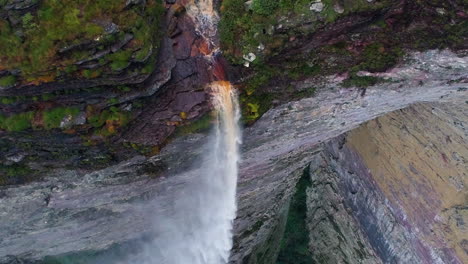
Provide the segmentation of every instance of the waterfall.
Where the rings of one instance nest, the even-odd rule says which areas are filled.
[[[212,97],[212,102],[217,118],[209,143],[208,150],[199,168],[195,168],[187,178],[186,184],[181,190],[174,194],[174,203],[169,209],[165,208],[163,215],[156,216],[154,225],[155,237],[153,241],[145,247],[143,256],[131,259],[130,263],[155,264],[224,264],[228,262],[229,257],[232,246],[232,226],[236,213],[236,193],[238,170],[238,164],[240,157],[238,147],[241,142],[241,132],[239,126],[240,110],[236,91],[228,81],[214,81],[208,87]],[[213,68],[208,69],[213,74],[219,66],[212,55],[216,53],[217,48],[213,40],[216,34],[216,25],[219,19],[214,9],[212,0],[193,0],[186,10],[194,21],[198,32],[210,45],[211,52],[205,55],[206,59],[212,62]]]
[[[174,203],[155,216],[155,237],[153,241],[145,246],[143,254],[131,257],[124,263],[159,264],[222,264],[227,263],[232,245],[232,224],[236,214],[236,192],[238,171],[239,153],[238,147],[241,142],[241,134],[239,126],[240,112],[236,92],[228,81],[218,81],[210,84],[213,105],[217,115],[217,119],[209,143],[208,150],[199,166],[188,175],[186,184],[181,190],[174,193]]]

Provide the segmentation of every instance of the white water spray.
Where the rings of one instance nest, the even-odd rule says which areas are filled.
[[[130,258],[126,263],[159,264],[227,264],[232,246],[232,224],[236,214],[236,195],[239,155],[238,147],[241,139],[239,124],[240,114],[236,91],[232,89],[231,84],[225,81],[211,83],[212,99],[217,115],[217,120],[208,152],[201,163],[201,166],[186,176],[186,185],[174,195],[174,204],[166,205],[164,210],[159,210],[155,218],[155,240],[147,245],[142,255]]]

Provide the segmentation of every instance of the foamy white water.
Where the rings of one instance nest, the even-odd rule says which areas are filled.
[[[146,245],[142,255],[131,257],[125,261],[129,263],[156,264],[222,264],[227,263],[232,245],[232,226],[236,213],[236,192],[238,171],[239,153],[238,147],[241,142],[241,134],[239,126],[240,113],[236,91],[232,89],[230,82],[213,82],[210,86],[212,93],[212,101],[217,114],[217,120],[211,136],[209,150],[200,165],[188,175],[186,185],[174,192],[174,203],[166,207],[164,211],[158,210],[158,214],[154,218],[155,239]]]

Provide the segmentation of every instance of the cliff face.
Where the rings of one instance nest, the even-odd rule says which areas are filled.
[[[468,259],[465,248],[466,234],[466,158],[467,154],[466,133],[466,106],[447,104],[420,104],[396,111],[371,121],[325,145],[322,157],[315,162],[311,168],[312,187],[308,189],[308,226],[311,233],[310,246],[315,258],[324,260],[328,263],[362,262],[370,263],[464,263]]]
[[[186,10],[195,4],[191,1],[116,1],[112,3],[85,3],[86,9],[80,10],[75,3],[48,1],[15,1],[0,1],[0,24],[8,29],[7,35],[1,39],[0,78],[14,78],[14,83],[0,86],[0,144],[3,154],[0,158],[0,184],[17,184],[35,180],[49,173],[50,168],[61,168],[65,166],[77,168],[102,168],[139,154],[152,155],[156,154],[178,127],[191,123],[205,114],[203,128],[209,127],[209,117],[205,115],[210,109],[206,86],[214,78],[208,70],[214,66],[205,57],[213,47],[197,32],[195,17]],[[42,71],[32,68],[30,73],[20,67],[29,67],[28,60],[3,51],[10,51],[14,46],[9,38],[19,38],[22,44],[16,48],[21,49],[24,56],[40,55]],[[60,32],[68,37],[50,44],[49,50],[39,50],[37,55],[30,52],[35,42],[44,42],[52,36],[41,31]],[[72,27],[96,27],[96,33],[82,34],[59,24],[74,10],[78,10]],[[34,28],[29,31],[21,20],[26,18]],[[4,159],[9,156],[22,157],[14,163]],[[55,78],[44,80],[41,74],[46,75],[54,74]],[[63,10],[51,17],[43,14]],[[69,73],[63,69],[72,67],[74,71]],[[29,83],[26,78],[34,78]],[[144,52],[144,61],[140,58]],[[67,48],[63,53],[59,50]]]
[[[320,149],[327,148],[319,144],[329,141],[339,135],[355,128],[364,122],[371,120],[386,113],[407,107],[417,102],[457,102],[461,109],[466,109],[466,84],[462,82],[456,84],[457,88],[442,95],[436,95],[448,87],[450,81],[432,82],[436,79],[445,78],[452,75],[448,72],[442,72],[438,66],[448,62],[447,58],[438,57],[444,53],[419,53],[413,57],[412,64],[420,59],[419,63],[404,66],[393,70],[390,74],[398,82],[370,87],[363,96],[360,89],[336,89],[334,93],[330,88],[334,85],[331,80],[327,88],[320,92],[313,98],[305,99],[278,107],[268,112],[250,128],[246,129],[245,137],[247,146],[243,155],[244,161],[241,167],[240,185],[256,186],[248,192],[248,200],[244,201],[243,196],[243,188],[239,188],[239,206],[243,209],[244,202],[252,208],[246,210],[246,214],[241,208],[238,212],[239,220],[235,224],[236,234],[244,229],[252,229],[257,230],[255,218],[249,217],[254,212],[267,212],[271,219],[278,219],[273,215],[278,215],[279,210],[294,192],[293,184],[283,194],[285,200],[281,204],[272,192],[276,187],[265,188],[262,182],[256,183],[261,179],[272,179],[270,171],[274,171],[283,164],[285,157],[288,167],[294,167],[297,163],[288,161],[293,154],[297,158],[304,152],[320,153]],[[255,255],[257,251],[249,248],[269,248],[269,232],[258,232],[257,234],[239,238],[239,247],[234,247],[232,258],[234,262],[242,260],[255,262]],[[358,238],[364,236],[359,225],[353,225],[348,220],[344,220],[340,223],[350,224],[345,233],[353,234]],[[460,74],[456,79],[464,75],[465,59],[458,58],[452,65],[459,65],[458,70],[453,69]],[[363,246],[356,247],[366,256],[373,256],[374,252],[364,245],[369,245],[363,237]],[[269,204],[270,208],[259,207],[263,200],[262,196],[275,197],[274,201]],[[426,85],[420,86],[415,76],[424,76]],[[298,178],[305,166],[301,165],[296,173],[288,176]],[[275,225],[269,225],[267,221],[263,220],[264,228],[274,230]],[[315,160],[314,155],[308,153],[305,161]],[[364,193],[371,192],[374,186],[366,186]],[[329,244],[325,243],[325,247],[318,247],[328,253]],[[265,158],[250,165],[251,160],[258,160],[259,156]],[[317,232],[314,237],[322,237],[323,233]],[[326,188],[317,191],[326,193]],[[240,223],[249,223],[243,228]],[[313,203],[321,203],[319,199]],[[322,259],[319,255],[315,259]],[[270,255],[278,252],[269,252]],[[339,208],[339,204],[333,206]],[[352,251],[348,247],[347,252]],[[367,208],[365,204],[361,207]]]

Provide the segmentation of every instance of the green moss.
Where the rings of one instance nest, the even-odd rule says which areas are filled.
[[[98,69],[94,70],[86,69],[87,70],[83,70],[82,73],[83,76],[88,79],[91,79],[99,77],[102,73],[102,71]]]
[[[147,46],[145,47],[144,47],[135,53],[135,59],[138,61],[144,61],[145,59],[150,53],[152,49],[152,47],[151,46]]]
[[[1,77],[0,80],[0,86],[3,87],[9,87],[15,85],[16,81],[16,77],[12,75],[8,75],[10,76]]]
[[[119,102],[118,98],[110,98],[109,100],[108,98],[108,103],[114,105],[114,104],[118,104]]]
[[[221,10],[221,19],[219,26],[221,45],[225,55],[231,62],[239,64],[243,62],[242,55],[251,52],[256,53],[258,60],[262,61],[264,57],[268,57],[277,53],[285,46],[286,41],[281,40],[281,34],[272,35],[271,28],[278,25],[278,19],[282,17],[290,18],[293,22],[295,18],[302,17],[309,22],[312,26],[302,29],[298,25],[298,31],[290,30],[287,37],[297,35],[310,34],[325,24],[334,22],[340,17],[354,13],[365,12],[382,9],[391,4],[392,0],[383,0],[370,3],[366,0],[323,0],[324,10],[319,13],[310,11],[311,0],[255,0],[252,4],[252,12],[245,10],[245,1],[241,0],[223,0]],[[258,54],[257,47],[261,42],[266,48],[262,54]],[[337,13],[333,8],[339,4],[345,11],[341,14]]]
[[[131,90],[131,88],[127,86],[117,86],[117,89],[122,92],[130,92]]]
[[[15,97],[0,97],[0,103],[3,104],[12,104],[16,102],[17,102],[17,98]]]
[[[43,116],[44,128],[47,129],[59,128],[62,121],[66,116],[70,116],[72,117],[76,116],[79,112],[79,109],[75,107],[60,107],[45,111],[43,112]]]
[[[307,188],[311,186],[310,178],[308,172],[308,168],[306,168],[302,176],[296,185],[296,192],[292,198],[289,210],[285,233],[281,242],[281,246],[277,262],[277,264],[306,264],[313,263],[311,252],[308,250],[309,238],[306,224],[307,200],[307,196],[306,192]]]
[[[275,12],[276,9],[279,5],[279,1],[271,0],[254,0],[252,4],[252,10],[256,13],[258,14],[267,16],[270,15]]]
[[[50,93],[48,93],[41,95],[42,102],[43,101],[48,101],[54,99],[56,96],[55,95]]]
[[[372,72],[381,72],[386,70],[390,68],[395,65],[404,54],[402,50],[398,47],[391,48],[387,48],[381,43],[374,43],[367,46],[363,51],[361,56],[364,61],[358,65],[357,70],[364,70]]]
[[[34,18],[31,13],[27,12],[22,18],[22,24],[25,29],[32,29],[37,27],[37,24],[34,23]]]
[[[121,50],[123,51],[119,51],[110,55],[109,58],[111,62],[110,67],[111,65],[112,70],[116,71],[121,70],[125,68],[129,65],[131,56],[132,56],[132,51],[128,50]]]
[[[16,132],[25,130],[29,128],[31,128],[31,122],[34,116],[34,112],[26,112],[6,117],[0,114],[0,129],[4,129],[3,130]]]
[[[310,77],[318,74],[322,71],[320,65],[316,64],[312,66],[304,62],[299,65],[295,67],[287,72],[288,76],[292,79],[297,80],[304,77]]]
[[[148,0],[145,5],[137,5],[130,8],[125,8],[126,0],[82,0],[78,1],[72,0],[43,0],[38,3],[37,8],[25,14],[21,18],[23,35],[16,34],[18,26],[14,26],[7,20],[0,18],[0,60],[1,68],[21,70],[21,79],[34,80],[43,76],[49,76],[58,70],[69,74],[77,70],[73,64],[78,60],[88,58],[91,54],[83,50],[77,49],[65,54],[58,54],[58,49],[88,41],[98,41],[102,44],[112,44],[112,36],[101,36],[105,33],[100,21],[112,22],[118,25],[122,33],[134,33],[135,39],[130,50],[125,54],[114,57],[111,67],[119,70],[126,65],[129,57],[128,53],[153,45],[156,49],[161,35],[158,29],[159,25],[159,20],[165,10],[160,0]],[[102,40],[96,40],[98,36]]]
[[[145,74],[149,74],[153,72],[155,68],[155,63],[151,61],[150,61],[145,64],[145,65],[141,70],[141,72]]]
[[[89,116],[87,121],[89,125],[95,128],[100,128],[96,130],[97,134],[106,137],[115,134],[118,128],[126,126],[130,122],[131,114],[130,112],[122,110],[114,106],[110,107],[110,108],[93,115]]]
[[[269,93],[256,93],[249,96],[245,94],[243,94],[240,96],[242,112],[242,118],[244,123],[249,124],[253,123],[255,121],[271,108],[272,103],[273,99],[273,95]]]

